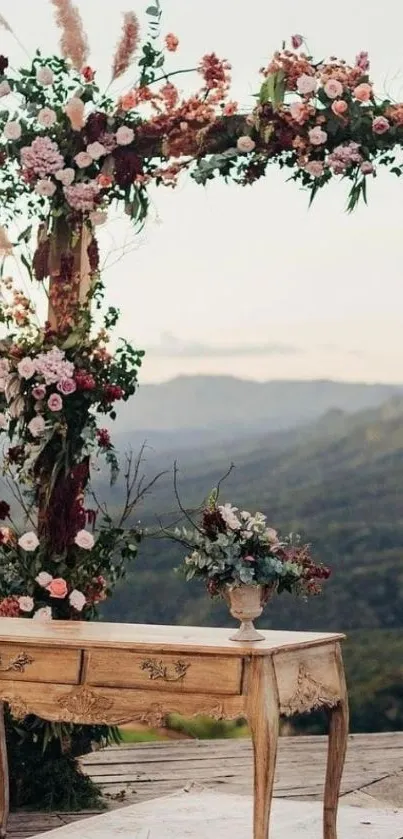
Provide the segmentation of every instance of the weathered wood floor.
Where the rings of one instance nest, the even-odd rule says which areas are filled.
[[[83,767],[101,788],[109,807],[115,807],[155,798],[196,785],[225,793],[250,794],[252,786],[251,743],[247,740],[205,741],[175,741],[115,747],[85,757],[82,761]],[[342,794],[346,803],[370,807],[385,804],[403,807],[403,733],[398,734],[358,735],[351,736],[342,788]],[[321,799],[325,772],[326,737],[281,737],[275,791],[276,796],[304,800]],[[23,839],[81,818],[85,814],[41,814],[13,813],[10,819],[8,839]]]

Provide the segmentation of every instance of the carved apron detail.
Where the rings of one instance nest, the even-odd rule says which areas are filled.
[[[288,702],[281,706],[281,713],[290,716],[300,713],[311,712],[323,707],[328,708],[335,707],[340,700],[340,696],[331,689],[317,681],[312,677],[304,664],[301,664],[299,668],[296,690]]]
[[[29,713],[28,707],[22,698],[17,695],[11,696],[6,694],[1,697],[0,701],[7,704],[9,708],[10,712],[14,719],[20,721],[24,719]]]
[[[59,697],[57,701],[62,711],[59,716],[59,719],[65,721],[87,723],[94,724],[107,722],[107,712],[110,711],[113,705],[113,700],[100,694],[95,693],[86,687],[83,687]]]

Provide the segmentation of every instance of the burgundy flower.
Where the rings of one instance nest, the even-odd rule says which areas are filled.
[[[50,238],[46,237],[43,241],[39,243],[34,254],[33,261],[33,269],[35,277],[38,281],[44,281],[49,275],[49,266],[50,244]]]
[[[89,115],[88,119],[85,126],[85,132],[87,139],[88,143],[92,143],[99,140],[102,133],[106,131],[107,125],[107,117],[105,113],[100,112],[96,112]]]
[[[78,390],[85,391],[90,391],[96,389],[96,383],[94,377],[90,374],[83,371],[78,371],[75,375],[75,380]]]
[[[97,241],[95,237],[93,237],[87,249],[88,259],[89,259],[90,269],[92,273],[98,270],[99,264],[99,249]]]
[[[100,448],[108,448],[111,444],[111,440],[110,435],[108,429],[102,428],[97,430],[96,435],[97,433],[98,444]]]
[[[141,158],[132,150],[126,147],[120,146],[115,149],[113,155],[115,163],[115,178],[116,182],[120,187],[125,188],[132,184],[136,176],[142,173],[143,166]]]
[[[8,66],[9,65],[9,61],[8,58],[2,55],[0,55],[0,74],[3,75],[5,70]]]
[[[0,520],[4,520],[8,518],[9,518],[10,512],[10,507],[8,503],[4,501],[0,501]]]
[[[125,394],[124,390],[118,385],[111,384],[107,384],[104,388],[104,397],[106,402],[111,402],[122,399]]]

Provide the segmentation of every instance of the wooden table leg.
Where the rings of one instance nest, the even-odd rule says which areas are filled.
[[[279,724],[279,705],[277,685],[272,658],[256,656],[252,658],[249,666],[248,675],[247,715],[252,737],[254,756],[254,822],[253,835],[254,839],[269,839],[269,825],[275,773]]]
[[[4,711],[4,703],[0,703],[0,839],[5,839],[7,830],[7,825],[9,813],[9,786],[8,763],[6,740],[5,734]]]
[[[328,754],[324,798],[324,812],[323,839],[337,839],[337,815],[341,781],[344,765],[347,745],[349,726],[349,719],[348,696],[340,647],[338,646],[336,652],[339,678],[340,702],[333,708],[329,709],[329,727]]]

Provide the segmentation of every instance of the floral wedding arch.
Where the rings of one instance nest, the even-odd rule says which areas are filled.
[[[173,186],[186,170],[199,185],[217,177],[247,186],[263,176],[269,164],[275,163],[310,192],[310,199],[334,178],[346,179],[349,211],[362,199],[366,200],[368,178],[374,177],[380,165],[401,176],[403,169],[397,156],[403,142],[403,105],[377,99],[370,81],[368,54],[361,52],[352,66],[335,58],[316,63],[306,52],[302,36],[293,36],[290,50],[283,46],[262,69],[253,108],[245,115],[230,97],[230,65],[212,53],[204,56],[196,69],[200,79],[199,90],[184,99],[172,78],[182,70],[167,73],[164,64],[167,52],[176,52],[179,40],[171,33],[160,39],[161,13],[159,0],[150,0],[148,34],[142,43],[136,15],[124,14],[123,32],[112,62],[111,82],[123,76],[135,64],[138,81],[116,99],[98,87],[96,71],[88,64],[88,46],[78,11],[69,0],[50,0],[61,32],[61,57],[36,54],[30,64],[18,72],[10,69],[7,56],[0,56],[0,161],[1,165],[0,248],[2,256],[0,320],[10,332],[0,343],[0,427],[4,444],[4,470],[20,499],[30,526],[20,535],[7,519],[11,513],[7,502],[2,502],[0,540],[4,560],[0,583],[0,615],[25,615],[35,619],[92,617],[96,605],[112,587],[128,558],[135,555],[141,534],[85,506],[91,458],[104,453],[114,478],[119,465],[109,433],[101,426],[104,415],[114,418],[116,402],[134,394],[143,353],[123,341],[113,355],[108,348],[108,334],[119,314],[106,308],[102,330],[94,330],[94,312],[101,308],[103,294],[96,231],[114,204],[122,207],[137,230],[146,222],[149,204],[147,192],[150,184]],[[19,255],[33,283],[42,284],[50,301],[47,324],[38,324],[32,304],[7,275],[9,255]],[[12,241],[13,222],[19,217],[29,222],[16,241]],[[34,234],[37,242],[32,258],[25,255]],[[92,527],[98,514],[98,534],[95,540]],[[0,25],[13,34],[8,22],[0,17]]]

